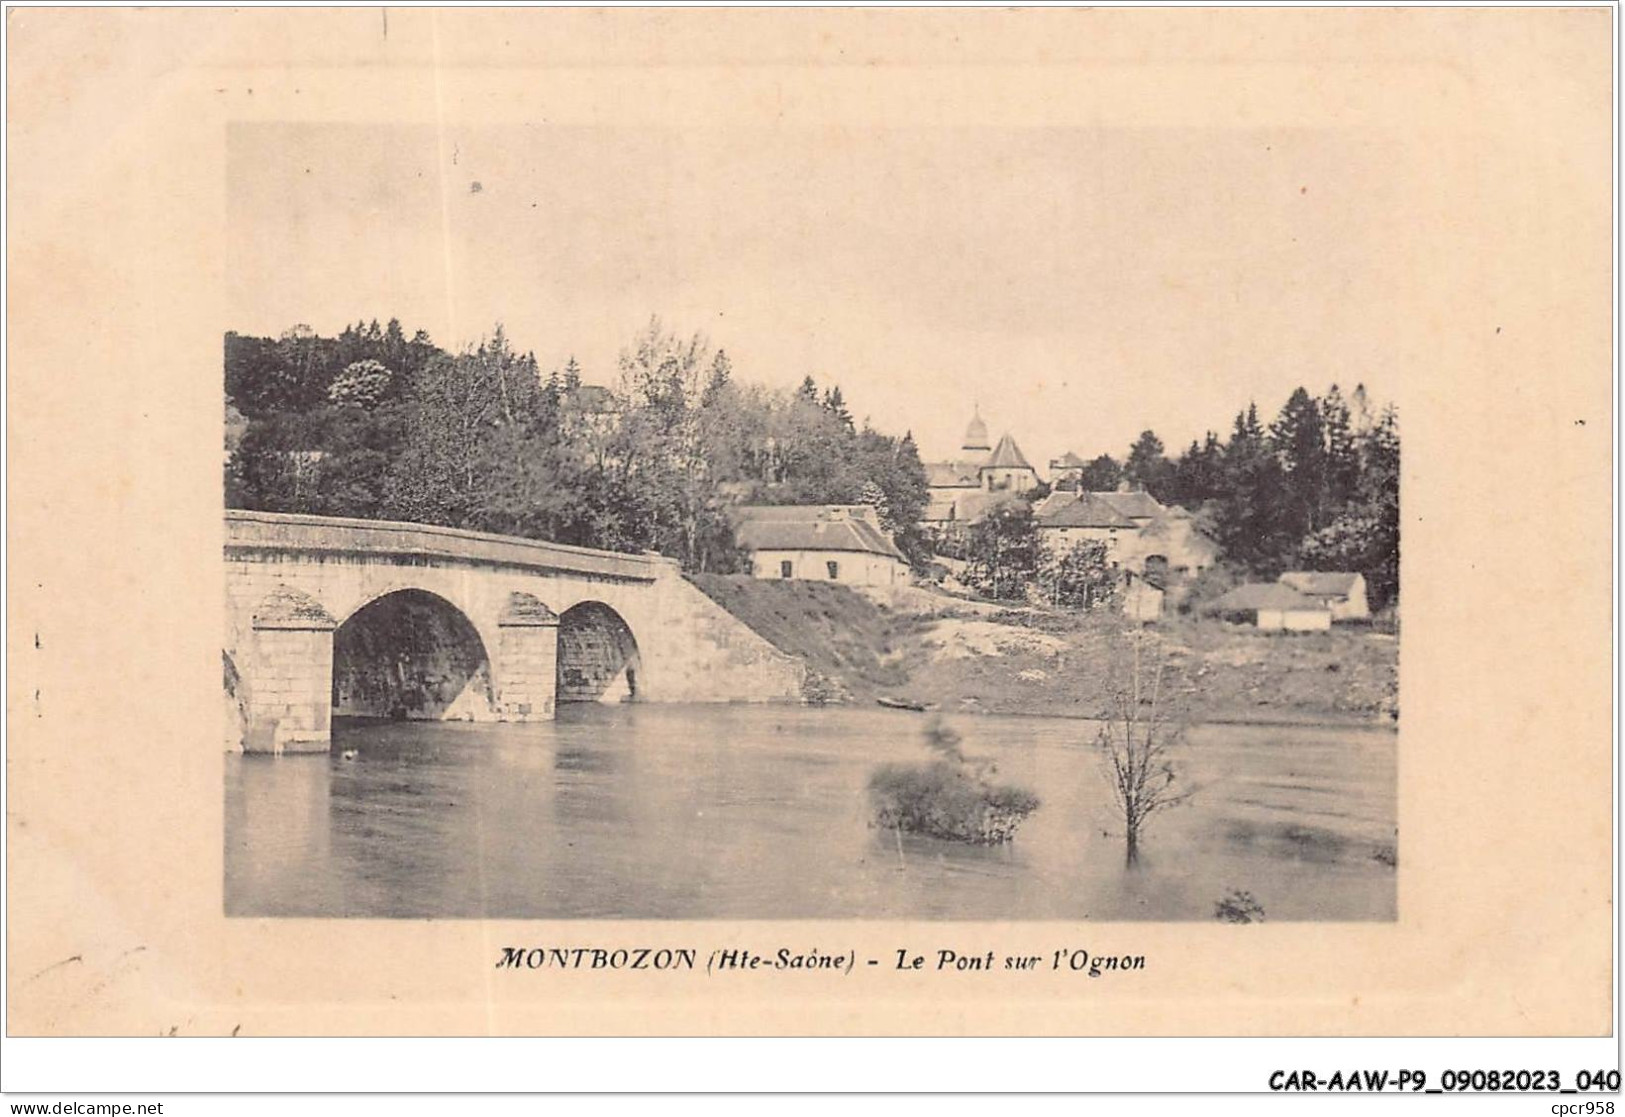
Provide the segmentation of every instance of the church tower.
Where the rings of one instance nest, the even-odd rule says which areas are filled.
[[[979,415],[979,405],[975,410],[973,417],[965,432],[962,450],[968,452],[988,453],[991,449],[987,427],[985,423]]]

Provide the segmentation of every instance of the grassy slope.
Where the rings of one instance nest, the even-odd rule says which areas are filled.
[[[908,682],[909,674],[899,650],[911,646],[922,624],[911,617],[899,617],[882,611],[872,601],[844,585],[802,580],[769,581],[742,575],[692,575],[691,580],[712,599],[782,651],[802,658],[810,669],[841,684],[841,689],[854,698],[888,692]]]
[[[1028,610],[992,614],[941,595],[918,593],[889,609],[846,587],[820,582],[759,580],[744,576],[695,576],[694,581],[717,602],[782,650],[801,657],[818,674],[841,681],[836,691],[857,700],[888,693],[953,709],[1093,717],[1108,709],[1107,677],[1120,658],[1121,617]],[[1170,682],[1188,693],[1190,714],[1200,720],[1383,721],[1396,708],[1397,640],[1358,627],[1301,635],[1271,635],[1219,622],[1172,619],[1155,627],[1169,653]],[[997,654],[942,654],[966,630],[985,653],[990,620],[1012,637]]]

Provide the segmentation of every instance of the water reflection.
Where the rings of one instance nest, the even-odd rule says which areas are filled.
[[[339,722],[332,757],[227,757],[225,909],[231,915],[546,918],[1210,919],[1216,902],[1234,888],[1253,892],[1271,920],[1394,918],[1395,738],[1384,731],[1227,726],[1200,727],[1182,752],[1183,775],[1202,788],[1193,801],[1150,822],[1136,871],[1123,871],[1121,822],[1114,818],[1087,722],[978,716],[959,720],[967,751],[996,756],[1001,779],[1032,787],[1044,802],[1007,847],[970,847],[871,829],[864,783],[878,762],[924,758],[918,715],[878,710],[594,705],[566,707],[552,725]]]

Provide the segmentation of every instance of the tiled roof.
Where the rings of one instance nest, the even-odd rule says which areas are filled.
[[[1007,433],[999,441],[983,468],[1000,468],[1031,469],[1032,467],[1020,450],[1012,436]]]
[[[1051,469],[1075,469],[1082,468],[1087,464],[1073,452],[1068,451],[1059,458],[1053,459],[1050,463]]]
[[[1132,529],[1135,523],[1121,514],[1095,493],[1056,494],[1057,499],[1045,503],[1044,509],[1039,518],[1039,526],[1045,528],[1081,527]]]
[[[971,492],[957,498],[957,517],[961,522],[974,523],[979,521],[995,508],[1022,499],[1019,494],[1006,490],[991,492]]]
[[[1076,499],[1076,494],[1065,490],[1056,490],[1033,503],[1033,509],[1035,516],[1041,519],[1052,509],[1057,510],[1063,505]]]
[[[975,488],[980,486],[979,471],[981,467],[980,462],[959,460],[955,461],[924,463],[928,487],[962,487]]]
[[[741,506],[732,510],[736,526],[736,538],[741,545],[752,550],[810,550],[843,551],[878,554],[903,561],[903,555],[871,518],[872,510],[834,506]]]
[[[748,521],[773,520],[789,521],[832,520],[854,517],[864,518],[878,523],[878,511],[871,505],[864,504],[850,505],[753,505],[746,504],[734,506],[728,509],[729,514],[736,524]]]
[[[1348,572],[1325,572],[1295,571],[1282,574],[1279,581],[1295,590],[1314,596],[1346,596],[1352,592],[1360,575]]]
[[[1218,612],[1245,612],[1263,609],[1276,609],[1290,611],[1324,611],[1324,605],[1288,586],[1278,583],[1254,583],[1237,586],[1213,602],[1209,609]]]
[[[1134,518],[1152,518],[1161,513],[1164,507],[1149,494],[1143,491],[1131,491],[1127,492],[1111,491],[1091,494],[1103,499],[1122,515]]]

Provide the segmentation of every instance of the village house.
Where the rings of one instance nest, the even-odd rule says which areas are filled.
[[[1165,507],[1148,493],[1124,488],[1110,492],[1086,492],[1056,491],[1033,506],[1043,539],[1053,547],[1065,547],[1088,538],[1107,542],[1112,559],[1122,567],[1165,587],[1170,576],[1189,576],[1202,573],[1218,561],[1219,545],[1199,528],[1192,513],[1182,507]]]
[[[1262,631],[1324,631],[1331,627],[1331,613],[1322,603],[1280,582],[1272,583],[1253,583],[1237,586],[1212,603],[1206,611],[1224,618],[1241,623],[1252,623]]]
[[[738,542],[752,553],[752,575],[764,579],[807,579],[866,586],[890,586],[907,583],[910,569],[904,557],[881,526],[874,506],[867,505],[744,506],[731,508]]]
[[[1138,531],[1134,521],[1119,512],[1096,493],[1055,493],[1035,504],[1035,515],[1041,539],[1051,551],[1062,552],[1084,542],[1097,541],[1105,544],[1108,561],[1117,566],[1125,565],[1125,555],[1138,553],[1134,538]]]
[[[1318,602],[1327,608],[1334,621],[1364,619],[1370,616],[1365,579],[1360,573],[1342,572],[1295,571],[1281,574],[1279,582]]]

